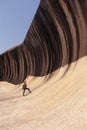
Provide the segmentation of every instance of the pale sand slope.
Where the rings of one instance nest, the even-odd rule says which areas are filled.
[[[87,130],[87,57],[80,59],[77,63],[73,63],[70,67],[68,71],[64,76],[64,77],[60,78],[65,71],[66,67],[62,68],[54,73],[51,78],[46,83],[46,79],[44,77],[42,78],[34,78],[32,77],[28,78],[28,84],[29,84],[32,91],[33,92],[29,95],[24,97],[22,95],[22,90],[20,86],[19,88],[14,90],[14,87],[18,87],[7,83],[0,83],[0,130]]]

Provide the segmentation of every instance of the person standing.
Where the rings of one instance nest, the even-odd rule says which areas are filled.
[[[23,90],[23,96],[25,96],[25,91],[27,90],[30,94],[31,92],[31,91],[27,86],[26,81],[24,81],[23,84],[22,88]]]

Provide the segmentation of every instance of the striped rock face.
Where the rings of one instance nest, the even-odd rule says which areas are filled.
[[[41,0],[41,1],[35,16],[23,42],[23,43],[18,46],[11,49],[0,55],[0,81],[7,81],[16,84],[21,83],[28,75],[37,76],[43,76],[51,73],[59,68],[64,65],[68,64],[68,68],[69,67],[71,63],[86,55],[87,55],[87,0]]]

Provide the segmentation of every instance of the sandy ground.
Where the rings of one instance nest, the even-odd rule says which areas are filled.
[[[46,77],[38,77],[40,78],[34,77],[28,77],[27,80],[28,86],[31,89],[32,93],[23,97],[22,94],[21,84],[17,86],[4,82],[0,82],[0,130],[87,130],[87,57],[85,57],[74,63],[69,66],[69,68],[66,66]]]

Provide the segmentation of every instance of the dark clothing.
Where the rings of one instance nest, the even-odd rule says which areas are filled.
[[[24,95],[26,90],[30,91],[28,92],[31,93],[31,92],[29,88],[27,88],[26,84],[23,84],[22,88],[23,90],[23,97]]]
[[[26,84],[23,84],[22,88],[23,90],[27,88]]]

